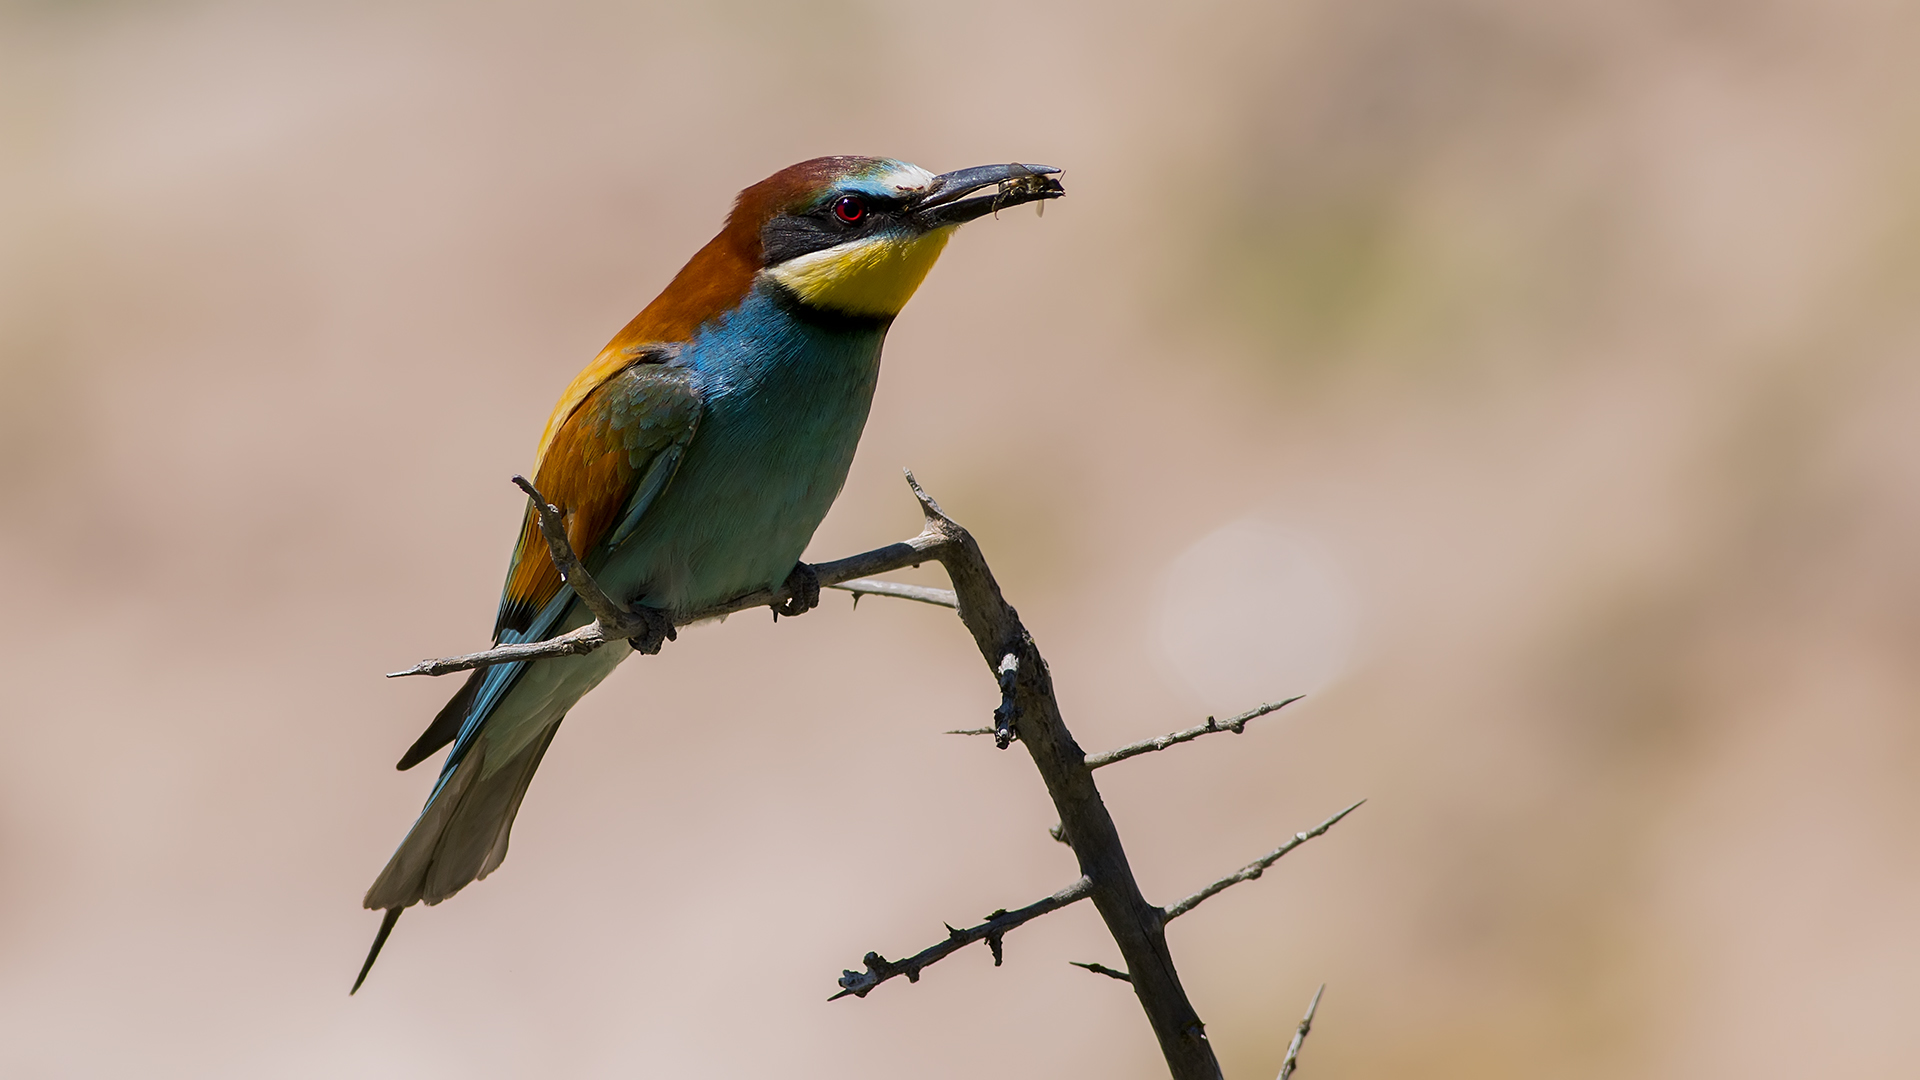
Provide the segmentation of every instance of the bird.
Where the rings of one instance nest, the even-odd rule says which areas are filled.
[[[790,594],[775,614],[796,614],[818,602],[818,582],[798,560],[845,481],[870,409],[887,330],[930,271],[958,226],[1012,206],[1063,196],[1055,167],[1016,163],[988,165],[937,174],[893,158],[829,156],[794,164],[740,191],[722,228],[566,387],[543,429],[533,466],[533,488],[558,511],[574,551],[606,594],[658,619],[670,636],[674,617],[765,588]],[[449,748],[423,810],[363,898],[365,908],[383,911],[382,923],[350,992],[357,994],[406,907],[439,903],[500,866],[530,781],[569,710],[636,648],[658,651],[659,642],[614,641],[589,654],[477,668],[397,763],[404,771]],[[496,646],[545,640],[589,623],[593,617],[556,568],[531,500],[509,563],[492,635]]]

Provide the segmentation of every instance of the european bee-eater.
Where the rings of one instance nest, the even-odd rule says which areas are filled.
[[[844,482],[871,404],[886,331],[936,261],[956,226],[996,210],[1064,193],[1045,165],[989,165],[939,175],[891,158],[824,157],[794,165],[740,192],[726,225],[566,388],[546,425],[534,463],[534,485],[562,514],[571,544],[608,595],[669,614],[692,612],[759,589],[783,586]],[[386,913],[354,988],[359,988],[402,910],[416,903],[436,904],[500,866],[527,785],[569,709],[634,650],[619,640],[587,655],[478,668],[398,763],[405,770],[452,743],[426,807],[365,896],[365,906]],[[498,645],[542,640],[591,622],[592,616],[559,576],[530,504],[510,563],[492,638]]]

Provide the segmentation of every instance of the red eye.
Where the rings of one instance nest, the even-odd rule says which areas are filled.
[[[856,196],[844,196],[835,202],[833,206],[833,212],[838,219],[847,224],[855,224],[863,220],[867,214],[867,207],[864,200]]]

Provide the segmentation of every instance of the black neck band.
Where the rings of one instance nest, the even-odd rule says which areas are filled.
[[[881,316],[861,315],[807,304],[789,288],[777,281],[763,279],[774,303],[797,318],[813,326],[836,332],[883,331],[890,326],[895,316]]]

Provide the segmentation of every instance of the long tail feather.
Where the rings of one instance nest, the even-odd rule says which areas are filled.
[[[510,760],[494,768],[488,742],[481,739],[446,779],[365,896],[366,907],[392,909],[419,903],[436,904],[499,865],[505,854],[511,827],[528,785],[558,727],[557,720]]]
[[[457,811],[447,818],[421,882],[422,899],[431,905],[454,895],[467,884],[490,873],[505,858],[510,831],[530,781],[558,727],[556,722],[508,763],[472,784],[465,792]]]
[[[361,987],[404,909],[399,906],[387,910],[367,956],[350,991],[350,997]]]

